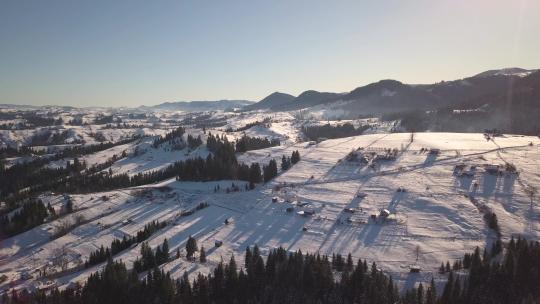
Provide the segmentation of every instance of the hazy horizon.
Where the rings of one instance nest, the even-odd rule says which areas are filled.
[[[162,1],[149,3],[142,1],[95,1],[86,3],[60,0],[56,1],[6,1],[0,6],[0,104],[95,106],[128,106],[153,105],[165,102],[200,100],[246,100],[257,101],[275,91],[296,95],[308,89],[332,92],[344,92],[383,79],[394,79],[410,84],[428,83],[464,78],[487,70],[510,67],[540,69],[540,3],[531,1],[423,1],[349,2],[329,3],[322,1],[277,1],[272,3],[239,1],[221,3]]]

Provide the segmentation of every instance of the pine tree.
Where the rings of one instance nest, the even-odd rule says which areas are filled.
[[[68,199],[66,203],[66,212],[68,213],[72,213],[73,211],[73,203],[71,199]]]
[[[430,283],[430,287],[427,290],[426,295],[426,299],[425,304],[436,304],[437,300],[437,293],[435,283],[433,278],[432,278]]]
[[[422,283],[420,283],[417,290],[417,303],[419,304],[423,304],[424,302],[424,291]]]
[[[261,169],[260,168],[259,163],[252,163],[250,167],[249,174],[249,181],[254,184],[259,183],[262,181],[261,173]]]
[[[205,263],[206,261],[206,255],[205,250],[203,246],[201,246],[200,251],[200,255],[199,260],[200,258],[200,263]]]
[[[300,161],[300,155],[298,150],[294,151],[293,150],[291,157],[291,163],[294,164],[295,164]]]
[[[188,258],[192,258],[194,253],[197,251],[197,243],[195,239],[191,236],[190,235],[186,243],[186,254]]]
[[[246,247],[245,256],[244,261],[245,259],[245,266],[246,270],[249,269],[251,260],[252,260],[252,253],[250,247]]]
[[[289,157],[288,159],[284,154],[282,157],[281,163],[281,167],[282,171],[285,171],[289,169],[291,161]]]
[[[161,249],[162,255],[161,263],[166,263],[169,259],[169,247],[167,238],[165,238],[162,245]]]

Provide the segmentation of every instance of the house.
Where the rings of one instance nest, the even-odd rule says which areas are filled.
[[[345,207],[344,212],[350,213],[354,213],[356,211],[352,208],[346,208]]]
[[[487,173],[492,174],[497,174],[499,171],[500,166],[499,165],[489,164],[487,166],[486,164],[484,168]]]
[[[458,174],[462,172],[465,169],[466,165],[464,164],[458,164],[456,165],[455,166],[453,172],[454,174]]]
[[[379,216],[386,218],[387,217],[391,214],[389,210],[387,209],[381,209]]]
[[[429,150],[429,154],[437,155],[440,154],[440,149],[436,148],[432,148]]]
[[[298,215],[306,217],[311,216],[315,214],[315,212],[311,210],[302,210],[297,212]]]
[[[310,204],[309,202],[299,202],[298,201],[297,206],[302,207],[306,206]]]
[[[421,269],[420,266],[416,265],[411,265],[410,268],[410,272],[413,273],[419,273]]]

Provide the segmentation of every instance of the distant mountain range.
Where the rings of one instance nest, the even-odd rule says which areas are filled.
[[[535,74],[539,74],[540,70],[528,70],[520,68],[506,68],[486,71],[473,76],[457,80],[446,81],[430,84],[405,84],[396,80],[387,79],[356,88],[349,92],[343,93],[321,92],[313,90],[306,91],[297,96],[279,92],[275,92],[257,102],[241,100],[193,101],[168,102],[150,107],[139,107],[144,110],[176,110],[196,112],[204,111],[240,109],[244,111],[260,110],[279,111],[287,111],[304,109],[308,110],[313,109],[322,110],[329,108],[340,113],[342,118],[352,118],[364,115],[376,115],[396,113],[415,109],[422,110],[432,110],[447,107],[468,107],[468,105],[476,104],[481,100],[488,104],[500,99],[500,96],[506,96],[520,80],[528,78]]]
[[[156,110],[175,110],[191,112],[213,111],[216,110],[230,110],[237,109],[254,104],[256,102],[245,100],[218,100],[216,101],[190,101],[168,102],[164,103],[154,106],[148,107],[144,106],[140,107],[141,109]]]
[[[253,110],[266,109],[272,111],[295,110],[304,109],[316,106],[321,107],[325,105],[331,106],[335,109],[340,109],[352,116],[363,114],[380,114],[398,112],[413,109],[434,109],[461,103],[488,95],[495,95],[507,92],[515,81],[538,71],[518,68],[506,68],[483,72],[471,77],[452,81],[444,81],[432,84],[423,84],[419,85],[405,84],[396,80],[383,80],[356,88],[348,93],[330,93],[311,90],[303,92],[297,97],[283,93],[273,93],[256,103],[243,108],[245,110]]]

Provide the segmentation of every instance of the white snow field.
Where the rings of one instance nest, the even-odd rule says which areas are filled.
[[[536,137],[505,135],[487,141],[482,133],[416,133],[412,142],[410,133],[372,134],[324,141],[317,144],[287,142],[281,146],[238,154],[238,161],[267,163],[272,158],[280,159],[283,154],[289,156],[293,150],[300,150],[301,161],[269,183],[258,185],[254,190],[229,193],[214,190],[217,184],[222,190],[234,183],[243,186],[243,181],[197,182],[178,182],[173,179],[157,184],[117,191],[72,196],[76,210],[71,216],[82,215],[84,219],[81,224],[60,238],[52,238],[54,226],[60,224],[61,218],[0,242],[0,272],[9,277],[0,288],[20,287],[35,288],[49,284],[64,287],[81,280],[102,267],[103,263],[86,269],[76,266],[102,245],[108,246],[113,239],[132,235],[153,220],[166,221],[167,226],[151,236],[148,242],[153,249],[167,238],[173,256],[177,248],[183,249],[190,234],[206,249],[208,262],[203,264],[186,260],[183,255],[161,266],[176,278],[187,271],[190,275],[209,272],[222,258],[226,260],[233,254],[241,261],[246,247],[257,244],[263,253],[280,246],[288,250],[326,254],[339,253],[375,262],[403,288],[435,278],[439,282],[446,278],[436,271],[441,262],[454,261],[477,247],[490,246],[498,237],[486,224],[483,218],[484,210],[492,210],[498,217],[503,240],[519,235],[538,240],[540,236],[540,207],[536,201],[533,206],[525,191],[528,186],[540,186],[540,139]],[[185,151],[171,151],[160,155],[144,154],[132,164],[128,158],[114,163],[113,172],[138,172],[151,169],[185,157]],[[63,247],[70,258],[67,272],[40,279],[34,271],[48,265],[52,273],[55,266],[51,264],[55,254]],[[347,155],[354,149],[358,155],[382,155],[387,148],[398,150],[394,160],[347,161]],[[138,246],[124,251],[114,257],[131,267],[140,250]],[[289,122],[273,123],[270,131],[296,137]],[[59,195],[48,194],[41,197],[56,208],[61,208],[63,198]],[[181,211],[191,209],[203,201],[210,205],[187,216],[180,216]],[[413,264],[421,266],[421,273],[410,273],[409,268]],[[518,174],[505,170],[506,163],[515,165]],[[30,273],[34,278],[20,279],[22,271]],[[391,214],[385,218],[378,215],[384,208]],[[217,248],[214,241],[220,241],[224,244]],[[418,246],[420,253],[417,261],[415,251]],[[500,166],[493,174],[494,165]]]

